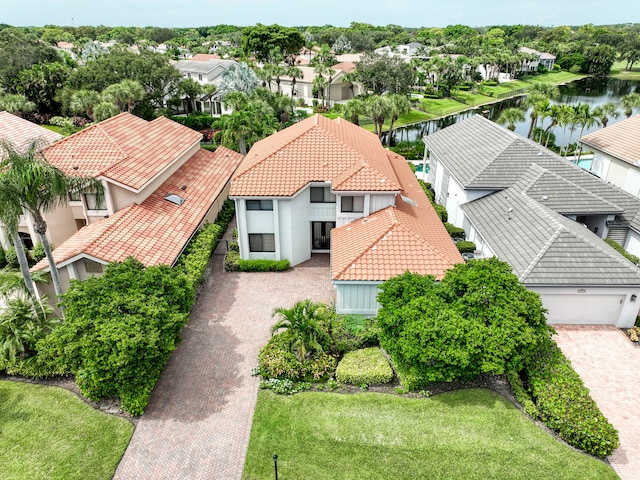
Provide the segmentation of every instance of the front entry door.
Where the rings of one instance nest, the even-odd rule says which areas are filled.
[[[335,222],[312,222],[312,250],[330,250],[330,243],[331,229],[335,227]]]

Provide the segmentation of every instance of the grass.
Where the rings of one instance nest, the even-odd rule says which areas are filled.
[[[609,76],[620,79],[633,79],[635,80],[640,79],[640,63],[636,63],[634,67],[629,71],[625,70],[627,62],[625,61],[619,61],[615,62],[611,69],[611,72]]]
[[[95,410],[68,391],[58,388],[0,380],[0,462],[2,472],[0,477],[8,479],[25,479],[32,480],[47,479],[84,480],[111,479],[133,433],[133,426],[126,420],[108,415]]]
[[[243,476],[244,480],[273,478],[274,470],[272,456],[278,454],[278,474],[285,479],[403,479],[407,478],[450,479],[617,479],[615,472],[605,464],[567,447],[539,428],[511,404],[495,393],[484,390],[463,390],[426,398],[404,398],[400,396],[370,393],[352,395],[310,392],[289,396],[279,396],[270,391],[260,390]]]
[[[42,124],[41,126],[47,129],[60,134],[62,135],[62,131],[61,133],[62,128],[58,126]]]

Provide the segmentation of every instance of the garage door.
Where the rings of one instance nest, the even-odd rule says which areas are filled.
[[[623,306],[625,295],[555,294],[544,294],[542,297],[543,304],[548,311],[547,315],[548,323],[555,324],[616,324],[619,318]]]

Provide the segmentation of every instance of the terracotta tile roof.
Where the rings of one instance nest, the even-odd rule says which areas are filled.
[[[395,172],[388,160],[388,151],[384,149],[375,135],[341,118],[332,120],[320,115],[315,115],[256,143],[249,152],[234,176],[230,196],[292,196],[310,182],[332,181],[333,188],[345,191],[400,191],[401,187]]]
[[[344,72],[347,73],[353,72],[356,68],[356,67],[355,63],[351,62],[341,62],[331,67],[335,70],[339,70]]]
[[[220,55],[215,54],[211,54],[199,53],[195,55],[189,60],[193,61],[208,62],[208,61],[221,59]]]
[[[242,159],[242,155],[220,146],[214,153],[201,149],[194,155],[149,197],[141,205],[133,204],[105,219],[82,228],[52,252],[57,265],[83,254],[108,262],[123,260],[132,255],[146,265],[173,264],[225,186]],[[173,204],[163,198],[169,194],[177,194],[186,199],[182,205]],[[48,263],[44,260],[34,266],[32,270],[48,270]],[[184,190],[180,189],[184,185],[188,187]]]
[[[640,166],[640,115],[636,115],[616,123],[607,127],[591,133],[580,138],[581,143],[636,166]]]
[[[369,216],[332,230],[332,241],[331,268],[332,280],[369,281],[383,281],[407,271],[433,275],[440,280],[449,268],[463,260],[459,252],[438,216],[403,157],[391,153],[388,160],[393,166],[402,185],[402,195],[396,196],[396,207],[388,207]]]
[[[35,140],[40,141],[44,147],[63,138],[62,135],[47,129],[22,118],[5,111],[0,111],[0,141],[5,141],[10,143],[17,149],[22,151],[27,148],[30,143]],[[0,150],[0,159],[4,153]]]
[[[187,150],[201,139],[201,134],[164,117],[159,117],[150,122],[125,112],[85,129],[50,146],[43,152],[48,161],[69,175],[101,176],[136,190],[140,189]]]

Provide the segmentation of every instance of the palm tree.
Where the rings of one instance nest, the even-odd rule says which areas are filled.
[[[28,99],[22,94],[0,94],[0,111],[4,110],[18,116],[20,116],[25,113],[33,112],[36,108],[36,104]]]
[[[512,131],[515,131],[516,126],[515,125],[516,122],[520,122],[525,120],[525,112],[518,108],[508,108],[510,109],[505,109],[497,120],[497,124],[498,123],[502,125],[507,124],[507,128]]]
[[[296,302],[290,309],[280,308],[274,309],[272,316],[278,315],[279,319],[271,328],[272,335],[280,329],[285,329],[292,338],[291,348],[295,353],[298,360],[303,361],[309,357],[313,351],[318,352],[322,352],[323,346],[328,340],[328,333],[321,327],[321,322],[324,318],[323,306],[308,299]]]
[[[376,95],[368,97],[365,101],[365,107],[366,115],[372,118],[374,122],[374,129],[379,138],[381,138],[383,126],[384,122],[391,112],[391,106],[383,97]]]
[[[615,104],[611,102],[599,106],[595,108],[593,114],[599,118],[603,128],[606,128],[610,117],[617,118],[620,114]]]
[[[36,297],[35,290],[30,272],[27,258],[24,249],[23,243],[18,234],[18,230],[19,220],[23,210],[15,197],[3,193],[0,197],[0,221],[4,224],[7,231],[11,237],[16,253],[21,274],[23,278],[24,285],[30,297]],[[15,147],[11,147],[4,143],[1,146],[3,151],[11,150]],[[0,182],[0,193],[5,191],[4,185]],[[4,177],[0,177],[1,182]]]
[[[100,103],[100,94],[93,90],[78,90],[72,94],[69,107],[72,112],[77,114],[84,113],[89,119],[93,120],[95,106]]]
[[[182,80],[178,86],[178,91],[186,97],[184,98],[188,101],[189,107],[187,113],[195,112],[196,108],[195,103],[196,98],[202,93],[202,85],[193,79],[191,78],[187,78]]]
[[[230,92],[238,91],[248,95],[260,84],[259,80],[255,73],[246,63],[242,62],[243,63],[231,65],[221,76],[221,82],[218,89],[224,98]]]
[[[383,98],[389,103],[390,109],[390,123],[389,130],[387,134],[387,145],[390,145],[392,136],[394,122],[402,115],[405,115],[411,112],[411,103],[405,95],[397,94],[392,94]]]
[[[99,203],[103,198],[103,187],[101,182],[93,178],[85,177],[69,177],[45,160],[38,142],[32,142],[23,153],[9,144],[5,145],[5,157],[0,164],[0,198],[11,198],[13,202],[18,203],[23,211],[29,214],[33,221],[34,229],[43,245],[50,269],[56,295],[60,297],[63,292],[49,241],[46,235],[47,225],[43,215],[66,203],[70,192],[81,190],[89,188],[96,193]]]
[[[563,127],[563,133],[561,142],[560,147],[560,153],[562,153],[562,148],[564,147],[564,143],[567,126],[575,124],[576,111],[572,105],[562,104],[560,107],[560,111],[557,116],[557,124]],[[565,157],[566,155],[566,149],[565,151]]]
[[[6,298],[10,298],[17,292],[25,294],[31,297],[35,297],[35,291],[30,291],[25,280],[24,275],[21,270],[17,270],[9,266],[6,266],[0,270],[0,295]],[[38,271],[30,273],[27,265],[27,275],[30,281],[40,283],[47,283],[46,275],[44,272]]]
[[[593,110],[591,110],[589,104],[581,104],[578,113],[578,123],[581,127],[580,132],[578,138],[581,138],[583,134],[585,128],[589,128],[595,125],[599,125],[600,123],[599,117],[595,115]]]
[[[274,64],[273,67],[272,71],[277,87],[277,92],[281,92],[280,83],[281,85],[281,77],[286,75],[287,73],[287,68],[283,66],[278,64]]]
[[[329,83],[327,79],[321,75],[317,75],[313,80],[313,86],[317,88],[318,94],[322,100],[322,108],[326,107],[326,102],[325,91],[329,85]]]
[[[297,79],[303,78],[303,72],[300,68],[293,66],[287,67],[286,75],[291,78],[291,97],[293,98],[295,95],[295,88]]]
[[[530,117],[531,121],[528,133],[526,138],[531,138],[536,126],[539,117],[540,107],[546,104],[548,105],[549,99],[541,93],[535,92],[527,96],[523,103],[527,107],[531,107]]]
[[[640,107],[640,93],[630,93],[623,96],[620,100],[620,104],[625,110],[625,115],[629,118],[633,113],[633,109]]]
[[[115,84],[108,86],[102,93],[103,100],[112,102],[118,106],[120,112],[126,111],[131,112],[136,102],[137,102],[143,99],[145,94],[144,89],[137,81],[127,79]]]
[[[343,117],[355,125],[359,125],[359,116],[365,114],[365,102],[360,99],[353,99],[346,103],[342,113]]]

